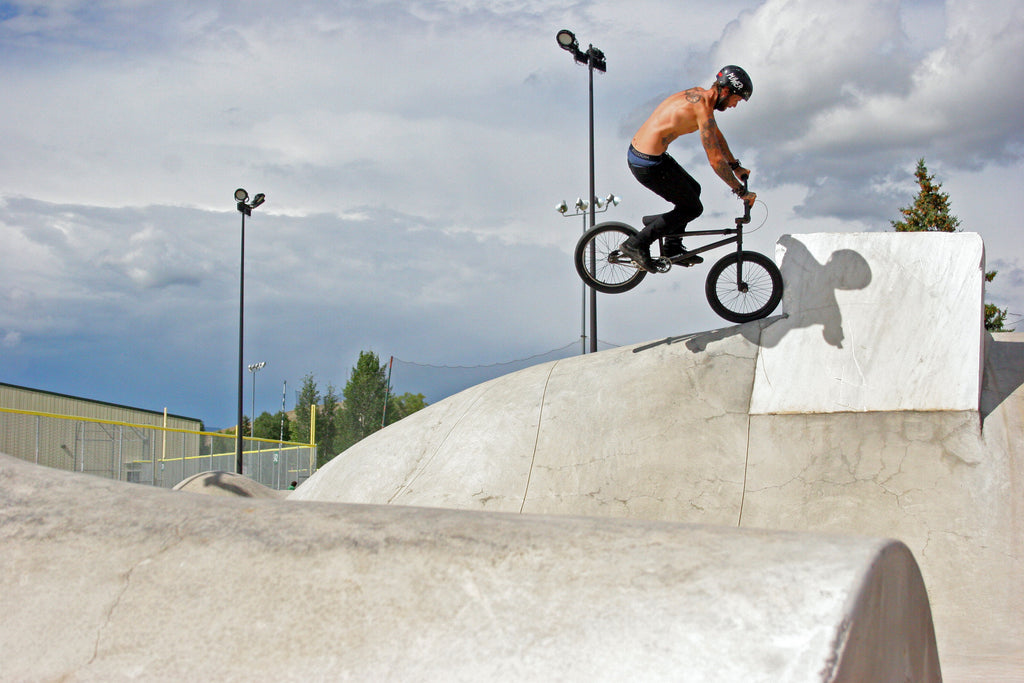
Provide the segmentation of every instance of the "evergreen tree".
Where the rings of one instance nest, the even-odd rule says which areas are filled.
[[[345,448],[340,445],[340,432],[341,408],[335,388],[332,384],[328,384],[327,391],[323,398],[323,403],[318,412],[317,424],[318,460],[318,467],[323,465]]]
[[[381,365],[378,356],[372,352],[361,352],[356,365],[352,370],[343,392],[344,402],[341,407],[339,425],[338,444],[340,450],[344,450],[381,428],[384,415],[385,400],[389,392],[386,376],[386,366]]]
[[[899,209],[904,218],[904,221],[889,221],[896,231],[905,232],[915,231],[954,232],[958,230],[960,219],[950,213],[948,193],[941,192],[941,183],[934,183],[934,175],[929,175],[922,157],[918,161],[915,174],[920,190],[911,206]]]
[[[898,209],[905,219],[901,221],[889,221],[894,229],[901,232],[925,231],[938,232],[957,232],[960,225],[960,219],[950,213],[949,197],[948,193],[941,192],[942,183],[936,183],[933,175],[928,173],[924,159],[920,158],[917,163],[915,175],[920,189],[911,206]],[[984,307],[986,331],[1004,331],[1004,322],[1007,311],[998,309],[994,304],[987,303]],[[986,281],[991,282],[998,271],[985,272]]]
[[[310,373],[304,376],[295,410],[295,420],[292,426],[292,441],[309,444],[311,425],[311,407],[319,405],[320,397],[313,375]]]

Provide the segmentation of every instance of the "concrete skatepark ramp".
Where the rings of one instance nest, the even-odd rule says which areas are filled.
[[[1024,592],[1014,577],[1021,575],[1024,538],[1021,528],[1024,416],[1024,335],[985,335],[982,324],[984,255],[981,239],[974,234],[876,233],[783,236],[777,254],[786,284],[784,315],[744,325],[553,362],[494,380],[447,399],[361,442],[335,459],[291,495],[291,499],[399,504],[513,512],[643,518],[742,527],[864,534],[902,539],[918,558],[929,589],[946,679],[987,678],[990,671],[1024,680]]]
[[[783,316],[723,330],[683,336],[530,368],[463,392],[399,422],[340,455],[284,501],[171,493],[46,470],[0,457],[0,610],[0,659],[14,680],[387,678],[392,679],[655,679],[802,681],[923,680],[950,680],[1024,680],[1021,510],[1024,335],[985,336],[981,330],[984,257],[977,235],[868,234],[784,236],[776,253],[787,285]]]
[[[243,681],[376,680],[413,681],[571,680],[810,681],[939,681],[937,652],[924,584],[910,551],[898,542],[857,537],[753,531],[631,520],[511,515],[403,507],[308,504],[178,493],[47,469],[0,455],[0,611],[0,678],[6,681],[231,680]]]

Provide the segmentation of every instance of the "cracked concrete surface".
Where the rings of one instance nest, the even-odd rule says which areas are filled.
[[[173,492],[47,469],[0,455],[0,613],[0,679],[13,681],[604,680],[703,680],[786,681],[938,680],[938,660],[925,588],[912,555],[903,544],[883,539],[745,530],[619,519],[502,514],[434,509],[238,499]]]
[[[389,458],[421,465],[418,485],[389,500],[394,503],[532,513],[630,517],[723,525],[892,536],[905,541],[921,562],[935,611],[941,652],[955,681],[978,662],[999,661],[1004,675],[1024,679],[1024,592],[1012,578],[1024,571],[1024,542],[1019,521],[1024,507],[1024,335],[986,336],[981,329],[983,246],[977,235],[800,235],[779,240],[785,286],[785,315],[731,328],[680,337],[564,360],[498,379],[429,408],[458,421],[440,444],[424,426],[434,418],[419,413],[344,452],[292,495],[292,499],[384,502]],[[530,478],[526,501],[512,493]]]

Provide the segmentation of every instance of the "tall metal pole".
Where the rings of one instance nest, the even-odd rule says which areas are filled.
[[[243,349],[244,311],[244,268],[245,220],[246,212],[242,210],[241,231],[239,310],[238,373],[236,444],[236,474],[243,474],[243,444],[242,440],[243,418],[243,386],[244,372]]]
[[[555,35],[559,47],[571,53],[576,63],[588,65],[589,82],[589,167],[590,195],[588,200],[590,208],[590,227],[594,227],[596,210],[595,183],[594,118],[594,69],[606,73],[606,60],[603,52],[590,44],[586,52],[581,51],[575,35],[567,29],[562,29]],[[597,351],[597,315],[596,290],[591,288],[590,304],[591,320],[591,352]],[[591,269],[596,271],[596,255],[594,245],[591,247]]]
[[[588,50],[589,94],[589,181],[590,223],[591,228],[595,225],[596,191],[595,186],[595,151],[594,128],[594,70],[593,45],[591,44]],[[590,288],[590,349],[592,353],[597,351],[597,306],[596,289]],[[591,272],[596,272],[596,247],[592,242],[590,255],[591,261]]]

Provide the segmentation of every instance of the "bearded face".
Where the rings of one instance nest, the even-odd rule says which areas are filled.
[[[715,107],[714,107],[716,111],[724,112],[727,108],[726,103],[731,93],[723,88],[719,87]]]

